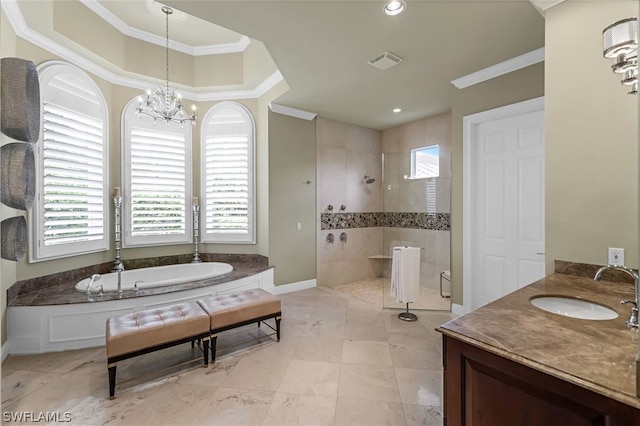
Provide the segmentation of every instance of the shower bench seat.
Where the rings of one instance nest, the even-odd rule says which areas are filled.
[[[204,355],[204,368],[209,364],[209,346],[211,346],[211,360],[215,363],[217,334],[221,332],[257,322],[258,326],[268,319],[275,319],[277,341],[280,341],[281,303],[279,298],[261,289],[250,289],[229,294],[201,298],[194,302],[175,304],[158,308],[124,314],[109,318],[106,323],[106,343],[110,398],[114,399],[115,389],[116,367],[118,362],[123,360],[184,343],[197,341],[201,341]]]

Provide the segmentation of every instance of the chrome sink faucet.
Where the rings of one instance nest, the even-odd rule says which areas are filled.
[[[638,273],[632,269],[625,266],[617,265],[607,265],[599,269],[594,276],[594,280],[599,281],[604,272],[611,269],[624,272],[634,278],[634,294],[635,292],[634,300],[621,301],[622,304],[633,304],[629,320],[626,323],[627,327],[632,328],[632,327],[639,328],[638,309],[638,299],[640,291],[640,281]]]

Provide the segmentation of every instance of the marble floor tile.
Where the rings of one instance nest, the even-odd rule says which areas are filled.
[[[262,359],[258,357],[242,357],[236,366],[234,367],[223,381],[222,386],[230,388],[271,391],[276,391],[279,387],[289,363],[289,359],[279,360],[274,358]]]
[[[406,422],[406,426],[443,426],[443,421],[442,414],[440,406],[425,406],[419,405],[403,404]]]
[[[1,388],[2,406],[5,407],[10,405],[25,397],[61,376],[61,374],[55,373],[46,373],[22,370],[10,370],[3,368],[2,381]]]
[[[310,320],[307,324],[303,333],[303,336],[319,337],[323,337],[344,338],[345,321],[312,320]]]
[[[390,333],[388,336],[389,342],[389,346],[394,367],[436,370],[442,368],[442,353],[433,342],[423,338],[411,335],[407,335]]]
[[[388,366],[393,366],[389,345],[386,341],[382,342],[375,341],[345,340],[344,343],[341,362],[349,364],[375,365]]]
[[[54,373],[66,373],[105,352],[104,348],[92,348],[73,351],[62,351],[49,353],[45,355],[25,356],[18,356],[9,358],[3,364],[3,368],[16,369],[25,369],[21,367],[27,365],[29,370]]]
[[[327,308],[331,308],[346,307],[349,301],[340,295],[333,295],[326,292],[321,293],[323,294],[318,295],[316,302],[316,307]]]
[[[340,377],[338,393],[339,398],[363,399],[376,401],[391,402],[401,402],[397,381],[393,367],[364,365],[346,364],[342,363],[340,369]]]
[[[181,422],[176,424],[206,425],[213,426],[229,426],[262,425],[268,411],[272,404],[275,394],[274,392],[237,389],[222,387],[215,392],[206,405],[201,409],[190,423]]]
[[[301,320],[286,318],[283,317],[281,324],[281,336],[294,336],[298,337],[303,335],[307,324],[307,320]]]
[[[102,399],[108,395],[108,390],[101,386],[101,383],[96,382],[95,378],[88,376],[76,376],[68,375],[61,375],[49,381],[42,386],[10,404],[2,404],[3,411],[12,412],[32,412],[36,413],[45,412],[70,413],[72,418],[76,419],[78,417],[76,413],[81,410],[86,404],[98,399]]]
[[[335,426],[385,426],[389,425],[398,426],[405,425],[405,417],[402,404],[391,402],[384,402],[355,399],[342,398],[338,397],[335,418]]]
[[[387,341],[387,335],[385,327],[381,317],[377,320],[366,321],[347,319],[345,326],[344,335],[344,339],[355,340],[384,341]]]
[[[309,395],[302,395],[282,393],[277,393],[262,425],[265,426],[334,426],[336,404],[336,398],[332,397]]]
[[[279,387],[278,392],[294,394],[329,396],[333,397],[337,396],[338,385],[340,374],[340,364],[316,361],[292,360],[289,364],[286,372]]]
[[[195,368],[179,374],[177,379],[177,383],[184,384],[200,385],[214,387],[219,387],[227,377],[233,368],[237,365],[240,360],[240,356],[222,356],[217,358],[215,363],[210,364],[206,369]]]
[[[282,311],[282,318],[286,321],[294,320],[298,320],[307,321],[310,317],[314,309],[314,306],[303,305],[301,306],[298,305],[282,304],[281,313]]]
[[[406,404],[411,404],[429,406],[441,406],[442,397],[443,375],[442,370],[429,370],[402,368],[395,367],[395,370],[402,402]]]
[[[11,412],[30,411],[36,413],[50,411],[71,415],[71,425],[128,425],[143,426],[151,424],[250,426],[297,425],[301,426],[328,425],[370,426],[370,424],[442,426],[441,410],[442,390],[442,336],[433,329],[454,317],[448,312],[416,311],[419,321],[408,323],[397,319],[399,309],[384,309],[333,289],[320,287],[281,295],[283,310],[281,342],[263,334],[269,329],[253,324],[220,334],[216,361],[204,369],[200,349],[181,345],[118,362],[116,398],[109,400],[105,347],[28,356],[9,356],[2,365],[2,410]]]
[[[329,321],[344,322],[346,319],[347,308],[345,304],[345,306],[341,306],[335,307],[331,306],[329,307],[317,304],[314,309],[309,319],[312,320],[324,320]]]
[[[293,359],[298,360],[319,361],[339,363],[341,361],[344,339],[325,337],[315,337],[303,336],[299,339],[297,347],[293,355]]]

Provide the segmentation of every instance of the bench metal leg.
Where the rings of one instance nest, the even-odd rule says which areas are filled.
[[[212,364],[215,363],[216,357],[216,349],[217,339],[217,335],[212,335],[211,338],[210,344],[211,348],[211,352],[212,360],[211,359]]]
[[[209,339],[203,339],[202,343],[203,345],[203,351],[204,363],[204,367],[207,368],[209,363]]]
[[[280,329],[281,317],[277,317],[275,318],[276,326],[276,332],[277,340],[279,343],[280,339]]]
[[[109,393],[110,399],[114,399],[115,391],[116,368],[117,365],[118,364],[114,363],[112,364],[108,364],[109,389]]]

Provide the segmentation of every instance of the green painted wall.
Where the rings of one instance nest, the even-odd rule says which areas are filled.
[[[275,284],[280,285],[316,279],[316,230],[319,226],[316,222],[316,120],[309,121],[276,113],[269,112],[269,263],[275,267]],[[296,224],[300,224],[300,231]]]

